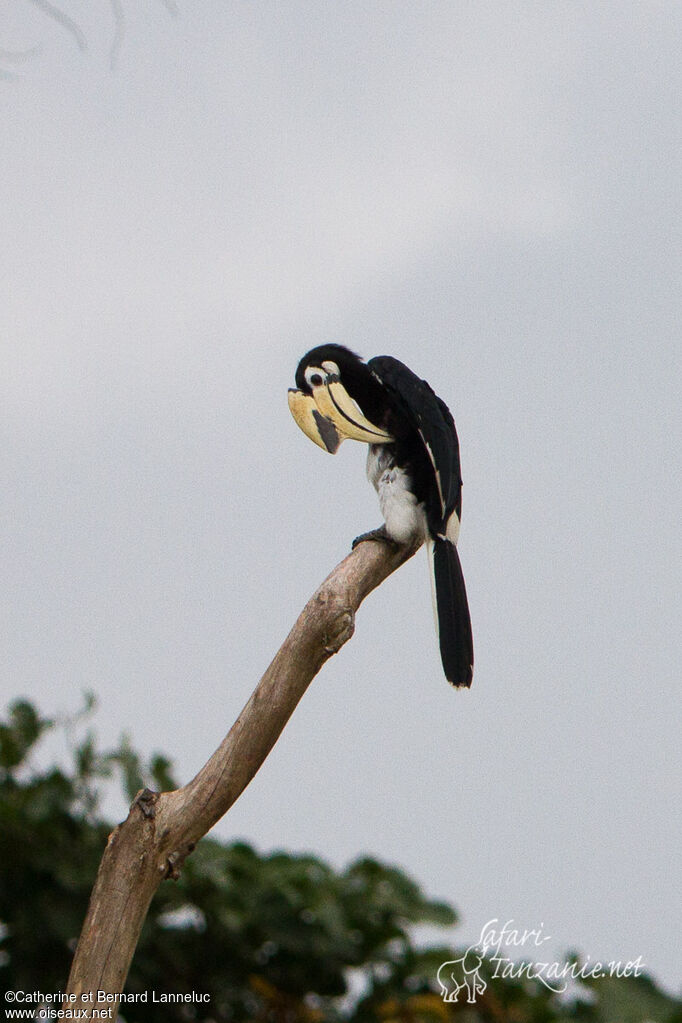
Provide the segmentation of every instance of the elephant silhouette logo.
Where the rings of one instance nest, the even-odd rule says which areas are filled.
[[[454,960],[442,963],[437,972],[437,979],[441,989],[441,994],[444,1002],[456,1002],[461,991],[466,988],[468,1004],[473,1004],[478,994],[482,994],[488,986],[479,973],[483,962],[484,953],[479,945],[471,945],[462,956]]]

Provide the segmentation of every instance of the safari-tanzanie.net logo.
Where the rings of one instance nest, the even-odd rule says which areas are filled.
[[[491,979],[528,979],[537,981],[554,993],[564,993],[571,982],[608,977],[639,977],[645,968],[640,957],[630,961],[591,962],[591,956],[582,962],[572,961],[552,961],[542,956],[541,947],[552,938],[543,932],[544,924],[532,929],[519,929],[512,918],[500,926],[499,918],[494,918],[485,924],[476,943],[472,944],[458,958],[442,963],[436,974],[444,1002],[467,1002],[472,1005],[485,991],[488,985],[482,971]]]

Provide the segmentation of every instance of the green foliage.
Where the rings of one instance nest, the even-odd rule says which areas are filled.
[[[578,1019],[590,1023],[680,1023],[682,1004],[666,996],[646,977],[588,982],[580,999],[565,1003],[537,981],[493,978],[493,963],[485,961],[481,973],[489,985],[472,1006],[443,1002],[436,977],[440,964],[459,955],[449,947],[416,947],[412,937],[413,924],[453,925],[456,913],[446,904],[428,899],[414,881],[397,869],[364,857],[339,872],[312,855],[260,854],[244,843],[228,845],[205,838],[185,863],[180,881],[163,883],[151,906],[125,990],[149,1000],[122,1005],[120,1017],[130,1023],[180,1023],[184,1021],[270,1021],[274,1023],[425,1023],[454,1020],[464,1023],[548,1023]],[[72,766],[39,770],[30,762],[34,747],[55,722],[41,718],[28,702],[15,702],[0,729],[0,987],[47,991],[62,990],[99,862],[110,828],[100,815],[102,783],[116,776],[130,800],[141,787],[175,788],[169,761],[156,754],[145,764],[124,737],[114,749],[102,753],[84,722],[94,705],[90,698],[81,714],[62,725],[71,739]],[[153,995],[207,993],[208,1003],[170,1004],[153,1001]]]
[[[585,986],[594,994],[594,1001],[590,1004],[583,1006],[579,1019],[596,1023],[640,1023],[643,1019],[651,1023],[682,1023],[682,1001],[672,999],[659,989],[647,975],[634,976],[608,977],[584,980]]]
[[[52,727],[53,722],[47,719],[41,720],[30,702],[18,700],[10,708],[10,720],[6,723],[0,723],[0,771],[4,773],[20,765],[43,732]]]

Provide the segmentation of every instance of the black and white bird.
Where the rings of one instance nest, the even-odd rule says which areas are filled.
[[[289,407],[299,427],[316,444],[333,455],[345,438],[368,443],[367,476],[377,491],[385,525],[362,536],[356,540],[378,539],[401,544],[423,539],[427,547],[437,630],[443,667],[447,679],[455,686],[470,686],[473,672],[473,643],[465,584],[456,546],[461,518],[461,481],[458,438],[451,412],[428,384],[397,359],[385,355],[366,362],[342,345],[328,344],[311,349],[301,360],[295,373],[296,389],[289,389]]]

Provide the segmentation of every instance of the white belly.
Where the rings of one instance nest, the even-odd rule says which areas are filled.
[[[367,467],[368,478],[377,491],[381,511],[385,521],[388,535],[398,543],[405,543],[415,537],[424,537],[426,533],[426,522],[424,509],[410,489],[410,481],[405,471],[395,465],[388,445],[371,445],[368,452]]]

